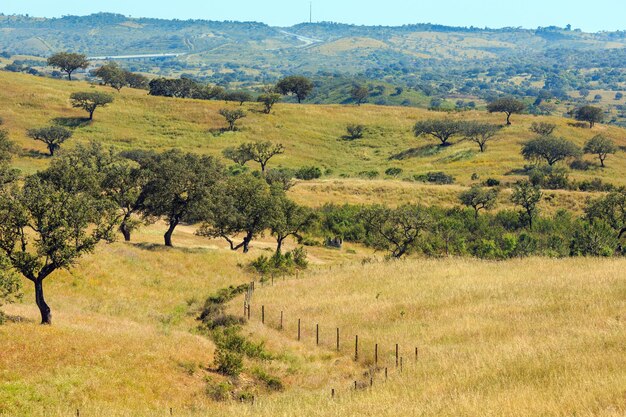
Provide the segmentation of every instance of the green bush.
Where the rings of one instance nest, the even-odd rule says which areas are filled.
[[[398,177],[403,171],[401,168],[393,167],[389,168],[385,171],[385,173],[386,175],[394,177]]]
[[[256,272],[263,275],[272,274],[291,274],[295,273],[296,269],[305,269],[308,267],[308,263],[306,259],[307,253],[303,247],[299,247],[289,252],[283,253],[276,253],[270,257],[262,255],[250,263],[250,267]]]
[[[358,174],[359,176],[364,178],[371,179],[377,178],[379,176],[379,172],[374,170],[369,170],[371,171],[363,171]]]
[[[490,178],[488,178],[484,183],[485,186],[492,187],[496,187],[500,185],[501,183],[498,179]]]
[[[236,377],[242,372],[243,368],[243,355],[237,352],[218,347],[215,353],[215,365],[217,369],[217,372],[227,376]]]
[[[320,168],[313,166],[306,166],[302,167],[295,172],[294,175],[297,179],[304,180],[311,180],[320,178],[322,176],[322,172]]]
[[[365,130],[365,126],[360,124],[349,124],[346,129],[348,134],[347,137],[349,139],[359,139],[363,137]]]
[[[206,393],[212,400],[220,402],[230,400],[231,396],[232,385],[227,382],[223,382],[216,384],[214,384],[209,381],[207,381]]]
[[[425,174],[415,175],[414,178],[417,181],[443,185],[450,184],[454,184],[455,180],[453,176],[445,174],[444,172],[429,172]]]
[[[270,375],[261,369],[257,368],[253,371],[253,375],[267,386],[270,390],[277,391],[282,391],[284,388],[282,381],[277,377]]]

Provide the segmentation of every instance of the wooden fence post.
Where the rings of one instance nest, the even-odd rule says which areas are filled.
[[[377,368],[378,362],[378,344],[375,344],[375,365]]]
[[[316,324],[316,345],[320,346],[319,345],[319,324]]]
[[[401,356],[400,361],[400,373],[402,373],[403,369],[403,359]]]
[[[389,379],[388,378],[388,369],[389,368],[385,367],[385,380]]]
[[[357,361],[358,361],[358,335],[356,335],[355,338],[355,355],[354,360]]]
[[[298,335],[297,340],[300,341],[301,339],[301,319],[298,319]]]
[[[331,391],[331,398],[334,398],[335,396],[335,391],[334,387]]]
[[[399,365],[399,346],[397,343],[395,346],[395,357],[396,369]]]
[[[336,328],[336,350],[339,351],[340,349],[340,333],[339,328]]]
[[[418,347],[415,347],[415,360],[417,363],[418,359]]]
[[[282,332],[283,328],[283,311],[281,311],[280,316],[280,329]]]
[[[251,306],[252,305],[248,304],[248,320],[250,320],[251,316]]]

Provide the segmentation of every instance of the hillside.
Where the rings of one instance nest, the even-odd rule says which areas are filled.
[[[313,244],[307,248],[309,267],[293,275],[259,276],[246,267],[256,258],[273,255],[277,243],[268,235],[253,240],[250,253],[232,252],[224,240],[196,236],[197,225],[183,223],[176,228],[174,249],[161,246],[165,224],[157,221],[134,234],[131,242],[102,243],[70,269],[57,271],[45,281],[46,297],[55,317],[52,326],[39,326],[33,285],[25,280],[23,300],[1,307],[11,320],[0,327],[0,417],[122,416],[369,416],[535,416],[540,415],[617,417],[626,414],[626,286],[624,257],[555,259],[528,257],[496,262],[469,258],[412,256],[396,261],[384,260],[385,253],[349,241],[340,249]],[[439,147],[434,140],[413,137],[412,127],[419,119],[451,117],[502,124],[505,116],[476,110],[450,114],[409,107],[323,105],[280,103],[266,116],[256,102],[242,105],[247,115],[236,132],[221,132],[225,124],[218,111],[223,108],[240,108],[238,104],[147,96],[146,91],[124,88],[119,94],[107,87],[0,71],[0,119],[19,150],[13,164],[27,175],[50,165],[44,145],[27,137],[27,129],[55,123],[73,128],[74,135],[59,152],[93,141],[118,150],[139,149],[161,151],[174,148],[189,152],[219,156],[226,147],[258,139],[284,143],[287,152],[270,161],[270,168],[316,166],[323,171],[322,179],[297,182],[288,195],[302,205],[317,207],[325,203],[383,203],[393,206],[408,202],[449,207],[458,206],[458,193],[491,177],[503,182],[497,208],[510,208],[510,184],[523,176],[520,146],[534,135],[528,129],[533,121],[547,121],[557,124],[557,134],[580,144],[601,132],[626,149],[626,130],[612,125],[598,125],[593,129],[572,126],[569,118],[517,115],[482,154],[472,142],[453,140],[453,146]],[[552,214],[564,208],[579,214],[587,199],[602,193],[546,189],[540,214]],[[626,155],[621,151],[607,159],[607,168],[570,172],[576,181],[598,179],[616,185],[626,185]],[[111,92],[116,99],[110,106],[98,109],[92,122],[69,104],[70,93],[84,90]],[[229,379],[216,366],[220,344],[226,341],[245,351],[244,369]],[[197,319],[220,308],[233,315],[217,318],[242,320],[240,334],[222,333]],[[424,184],[413,176],[439,170],[456,177],[455,185]],[[242,318],[243,286],[255,280],[248,320]],[[348,123],[363,123],[367,129],[363,139],[344,139]],[[392,166],[403,170],[396,177],[384,173]],[[297,242],[289,238],[284,250],[295,249]],[[335,348],[337,328],[340,332],[340,348]]]
[[[217,114],[220,108],[239,106],[221,102],[174,99],[148,96],[144,90],[125,89],[114,94],[116,101],[110,106],[96,111],[94,123],[86,123],[84,113],[71,107],[68,99],[71,92],[91,89],[112,92],[108,87],[94,87],[82,82],[70,82],[4,72],[0,72],[0,99],[5,105],[0,112],[11,137],[23,150],[14,164],[25,172],[31,172],[47,165],[44,145],[26,137],[26,129],[45,125],[56,119],[67,125],[75,125],[74,136],[67,144],[67,148],[93,140],[120,150],[136,148],[162,150],[174,147],[187,151],[217,155],[226,147],[252,140],[269,140],[285,144],[286,152],[272,160],[271,166],[294,168],[311,165],[320,167],[325,174],[322,180],[332,180],[327,186],[350,184],[364,176],[396,181],[433,171],[442,171],[455,177],[458,184],[465,186],[493,177],[509,184],[521,177],[519,171],[526,163],[520,154],[521,145],[534,136],[528,129],[533,121],[549,121],[558,125],[557,134],[582,146],[586,140],[599,133],[609,136],[621,147],[626,147],[626,131],[617,127],[601,125],[592,130],[569,126],[569,119],[523,115],[514,116],[512,126],[505,128],[489,146],[485,153],[479,153],[476,144],[464,141],[441,149],[435,140],[414,137],[411,130],[415,121],[433,117],[442,118],[447,114],[412,108],[398,107],[277,104],[271,115],[262,114],[258,104],[244,104],[248,116],[240,121],[241,131],[213,135],[210,131],[224,127],[224,119]],[[578,180],[590,180],[598,178],[617,185],[626,185],[626,154],[620,152],[609,158],[605,169],[593,168],[588,171],[571,171],[571,178]],[[474,110],[451,115],[457,118],[503,124],[504,116]],[[346,126],[351,123],[362,123],[368,128],[363,139],[345,140]],[[458,192],[458,186],[428,186],[429,194],[444,195]],[[420,183],[408,182],[397,185],[420,195]],[[402,173],[395,179],[384,174],[389,167],[402,168]],[[377,183],[359,179],[358,184],[372,186]],[[349,186],[344,194],[362,194]],[[294,191],[303,190],[309,185],[301,184]],[[472,174],[476,174],[480,180],[471,180]]]

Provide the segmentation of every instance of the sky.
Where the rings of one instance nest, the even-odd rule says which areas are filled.
[[[626,0],[512,0],[313,0],[313,21],[329,21],[345,23],[372,25],[398,25],[414,23],[432,23],[455,26],[498,27],[518,27],[533,28],[553,25],[563,27],[568,24],[585,31],[626,30]],[[59,17],[65,15],[84,15],[99,12],[112,12],[134,17],[253,21],[263,22],[275,26],[288,26],[309,20],[309,0],[65,0],[61,1],[45,0],[0,0],[0,14],[27,14],[40,17]]]

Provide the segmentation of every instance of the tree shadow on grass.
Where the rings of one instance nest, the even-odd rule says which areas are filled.
[[[388,160],[404,160],[412,158],[425,157],[435,155],[441,152],[445,148],[439,145],[429,145],[421,147],[408,149],[399,153],[390,156]]]
[[[20,155],[26,157],[36,159],[45,159],[50,158],[50,154],[46,152],[42,152],[38,150],[34,149],[25,149],[20,152]]]
[[[76,117],[69,117],[65,118],[63,117],[59,117],[52,120],[55,125],[70,128],[78,128],[86,126],[92,122],[88,118]]]
[[[177,247],[179,246],[169,247],[162,244],[142,242],[138,242],[136,243],[129,243],[133,246],[139,249],[152,252],[157,252],[171,250],[175,250],[186,253],[201,253],[206,252],[206,248],[201,248]]]

